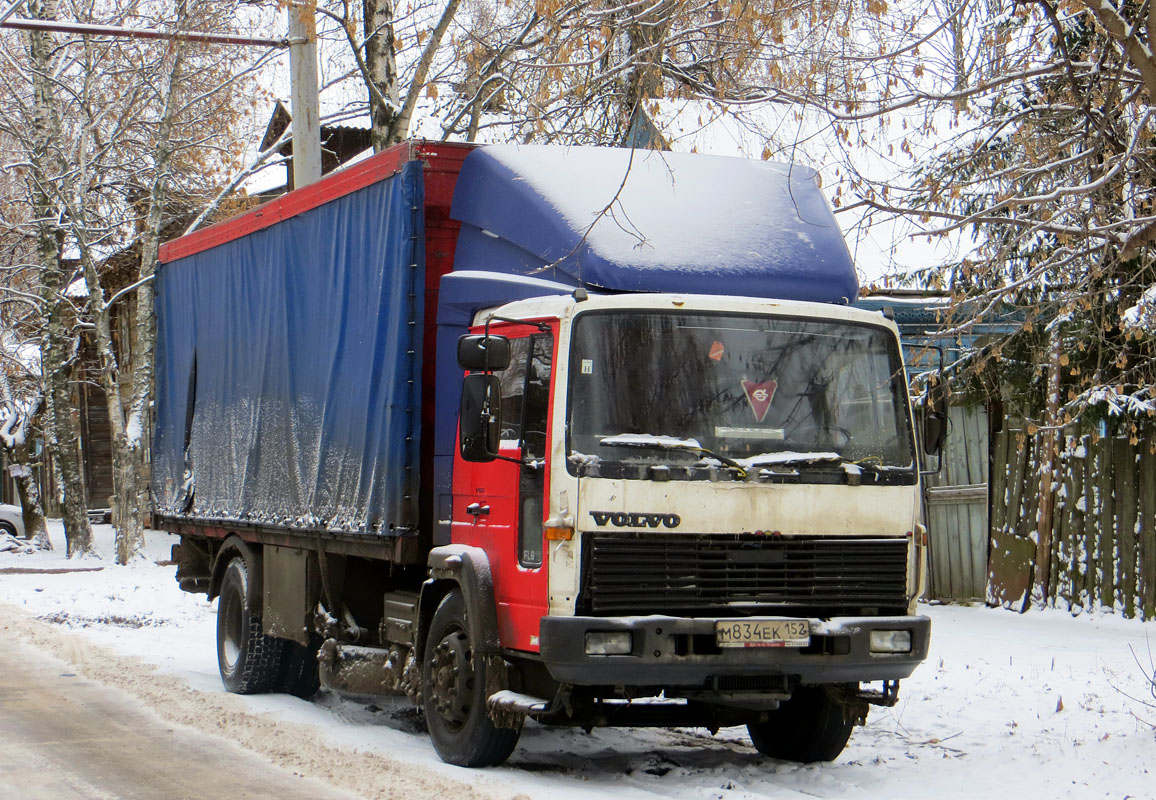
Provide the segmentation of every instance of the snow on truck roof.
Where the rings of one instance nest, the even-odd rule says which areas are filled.
[[[858,294],[857,275],[841,232],[820,189],[815,171],[803,166],[697,154],[609,148],[493,145],[477,148],[464,159],[450,215],[462,223],[454,269],[506,270],[614,291],[668,291],[848,303]]]

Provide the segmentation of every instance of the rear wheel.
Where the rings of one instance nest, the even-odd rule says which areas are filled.
[[[310,634],[308,645],[303,645],[291,640],[282,640],[282,667],[277,690],[306,700],[315,695],[320,688],[320,679],[318,653],[322,640],[317,634]]]
[[[222,581],[217,614],[217,648],[219,669],[223,684],[228,691],[243,694],[262,693],[275,689],[281,675],[282,641],[264,634],[262,623],[256,609],[259,599],[253,595],[248,566],[242,557],[237,556],[228,563]]]
[[[516,745],[521,730],[495,727],[486,708],[486,665],[484,659],[475,657],[469,634],[464,600],[460,592],[454,589],[443,599],[434,614],[425,644],[422,669],[423,707],[430,736],[438,755],[446,762],[467,767],[492,766],[506,761]]]
[[[7,534],[15,538],[17,537],[17,530],[12,524],[6,521],[0,521],[0,535]]]
[[[839,756],[849,739],[855,723],[854,713],[843,703],[839,702],[834,688],[823,686],[803,686],[771,713],[768,721],[748,724],[748,731],[756,749],[762,754],[779,759],[807,763],[833,760]]]

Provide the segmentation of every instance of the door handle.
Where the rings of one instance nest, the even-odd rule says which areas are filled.
[[[476,517],[484,515],[489,515],[490,511],[490,505],[478,502],[474,502],[467,506],[466,513]]]

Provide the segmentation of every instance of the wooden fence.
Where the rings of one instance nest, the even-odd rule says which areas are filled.
[[[1150,435],[1137,441],[1117,436],[1100,436],[1069,428],[1060,439],[1057,464],[1051,486],[1056,498],[1051,527],[1051,569],[1048,600],[1060,608],[1109,608],[1128,617],[1156,618],[1156,452],[1156,436]],[[1018,605],[1031,589],[1040,505],[1039,463],[1045,436],[1011,425],[993,437],[991,488],[991,532],[989,601]]]
[[[937,473],[926,477],[927,524],[931,542],[929,594],[932,599],[961,600],[985,599],[988,579],[989,518],[988,511],[989,424],[986,409],[978,405],[952,405],[949,409],[949,422],[942,463]]]

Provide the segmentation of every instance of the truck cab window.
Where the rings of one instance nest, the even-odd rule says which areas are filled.
[[[501,439],[504,447],[521,446],[524,458],[539,459],[545,457],[546,441],[546,430],[552,366],[552,337],[545,334],[510,340],[511,361],[508,368],[497,373],[502,389]]]
[[[546,454],[546,437],[552,366],[552,338],[548,335],[535,335],[530,338],[531,343],[525,378],[523,430],[523,458],[542,459]]]
[[[528,338],[510,339],[510,362],[507,368],[497,373],[501,388],[501,414],[500,437],[503,448],[513,447],[522,440],[523,401],[526,381],[526,371],[530,342]]]

